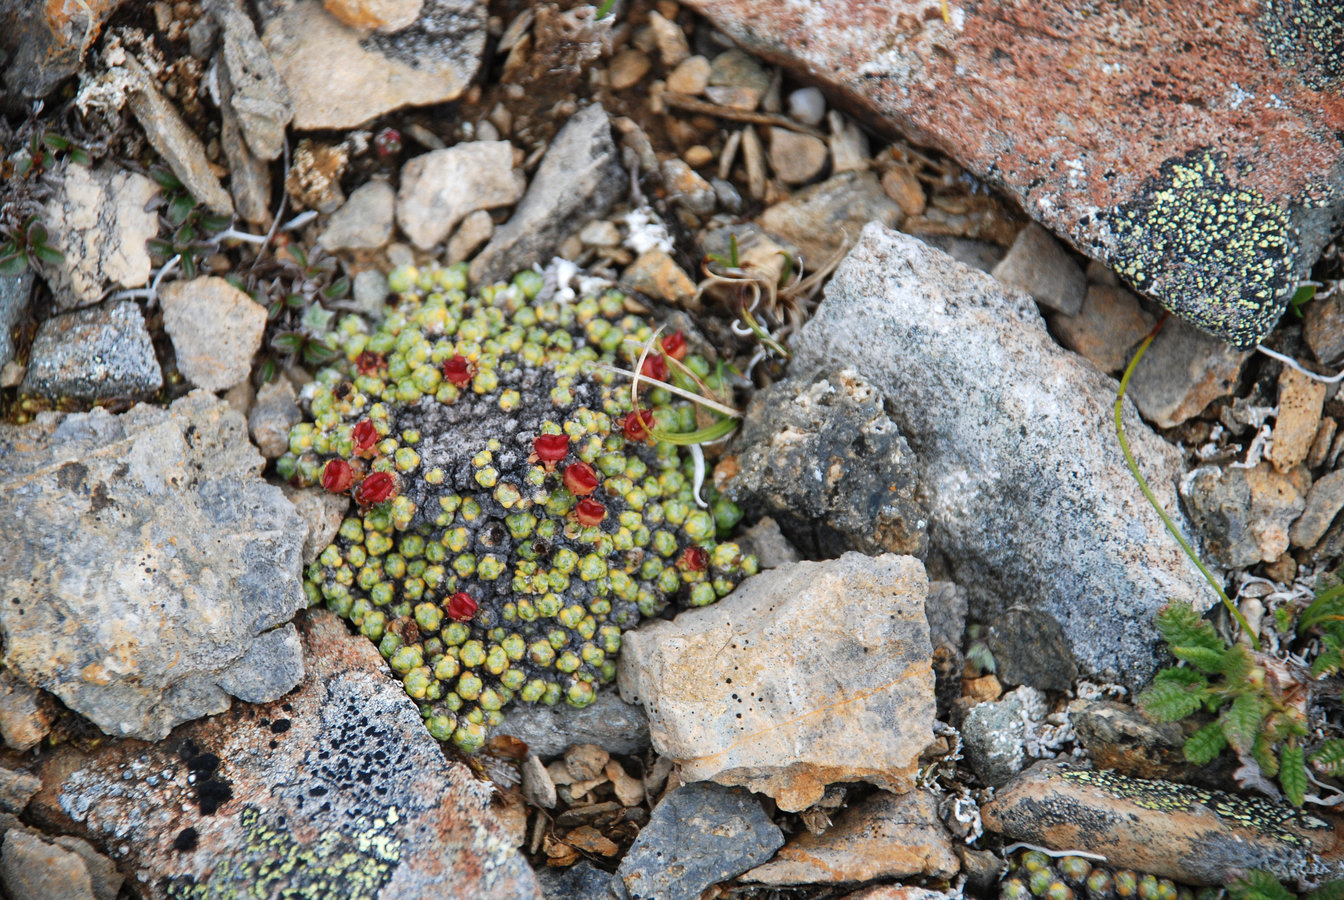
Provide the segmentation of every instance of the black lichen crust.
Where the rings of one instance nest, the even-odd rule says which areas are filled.
[[[1284,68],[1293,70],[1310,89],[1320,91],[1337,90],[1344,85],[1344,7],[1336,0],[1265,0],[1257,24],[1270,57]]]
[[[697,502],[692,462],[672,440],[657,441],[623,425],[632,408],[629,382],[611,371],[611,365],[631,369],[644,346],[662,347],[646,319],[624,313],[624,298],[615,291],[567,304],[533,300],[542,284],[534,272],[467,297],[462,267],[430,271],[398,270],[389,278],[401,301],[371,335],[355,316],[344,320],[333,343],[345,362],[318,374],[309,399],[313,422],[297,425],[277,469],[286,477],[360,495],[377,474],[393,494],[353,511],[306,576],[310,602],[326,604],[375,642],[420,709],[433,736],[475,751],[511,700],[583,706],[593,701],[597,684],[613,679],[622,633],[675,600],[698,607],[727,594],[757,563],[731,543],[720,542],[742,514],[706,484]],[[696,430],[696,408],[662,388],[644,389],[639,398],[653,431],[671,436]],[[704,359],[691,354],[667,376],[675,383],[716,392],[723,384]],[[564,477],[571,465],[588,471],[598,484],[588,497],[575,496]],[[537,459],[540,435],[568,436],[562,460]],[[323,479],[333,469],[355,479]]]
[[[1298,276],[1299,239],[1286,211],[1253,190],[1234,187],[1227,176],[1228,154],[1203,148],[1166,161],[1130,201],[1113,209],[1103,217],[1115,240],[1110,261],[1120,276],[1188,322],[1243,349],[1256,345],[1276,325]]]

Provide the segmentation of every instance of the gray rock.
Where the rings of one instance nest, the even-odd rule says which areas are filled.
[[[913,234],[928,245],[944,251],[958,261],[972,268],[988,273],[1001,261],[1005,254],[1004,250],[997,245],[983,241],[951,235],[928,233]]]
[[[624,702],[614,690],[598,690],[597,699],[590,706],[578,709],[564,705],[549,707],[542,704],[516,703],[502,724],[495,729],[496,734],[511,736],[527,744],[531,752],[544,759],[558,757],[573,745],[586,743],[595,744],[612,753],[631,755],[641,754],[650,748],[648,720],[641,706]]]
[[[125,0],[102,0],[67,8],[60,4],[33,3],[26,0],[7,0],[0,5],[0,80],[15,106],[27,105],[20,102],[45,97],[79,69],[85,53],[99,37],[103,26]]]
[[[521,768],[523,796],[533,805],[545,809],[553,809],[558,801],[556,787],[540,758],[537,754],[529,752],[525,758]]]
[[[81,858],[90,877],[93,894],[96,900],[116,900],[123,882],[124,878],[110,859],[95,850],[87,841],[68,835],[58,835],[50,838],[51,842],[75,854]]]
[[[810,181],[822,172],[828,160],[827,143],[816,137],[779,127],[771,129],[769,136],[769,156],[771,167],[782,182],[788,185],[797,185]]]
[[[1006,286],[1031,294],[1041,305],[1068,316],[1078,315],[1082,305],[1087,286],[1083,271],[1060,243],[1048,231],[1032,221],[1019,233],[1007,255],[995,266],[992,275]]]
[[[303,561],[305,566],[313,563],[324,549],[333,541],[350,506],[349,496],[333,494],[321,488],[295,488],[285,484],[282,489],[287,499],[293,504],[296,511],[306,525],[306,536],[303,543]]]
[[[494,223],[490,214],[482,209],[465,216],[446,246],[446,262],[451,265],[467,260],[489,240],[494,231]]]
[[[1121,287],[1096,283],[1088,288],[1077,314],[1051,316],[1051,325],[1063,345],[1088,359],[1104,372],[1114,375],[1119,373],[1128,362],[1130,353],[1155,325],[1155,319],[1145,311],[1132,293]]]
[[[891,415],[918,458],[920,491],[927,496],[931,543],[950,560],[953,578],[970,592],[971,614],[985,622],[1004,611],[1003,597],[1029,603],[1059,620],[1082,671],[1137,686],[1145,683],[1165,657],[1152,619],[1169,599],[1209,605],[1209,592],[1197,570],[1168,536],[1126,467],[1113,433],[1114,382],[1051,340],[1034,302],[921,242],[872,224],[827,286],[825,300],[792,343],[798,372],[849,365],[883,394]],[[1177,522],[1182,520],[1173,485],[1181,468],[1179,453],[1151,432],[1131,410],[1126,417],[1127,438],[1160,503]]]
[[[396,193],[386,181],[369,181],[351,193],[344,205],[333,214],[317,241],[327,250],[379,250],[392,238],[396,200]]]
[[[995,673],[1006,686],[1026,685],[1042,690],[1069,691],[1078,676],[1078,670],[1060,625],[1054,617],[1038,609],[1012,608],[996,618],[990,626],[986,641],[996,663]]]
[[[623,884],[631,900],[696,900],[708,886],[735,876],[767,860],[784,842],[783,833],[770,819],[758,800],[747,790],[706,783],[690,783],[671,792],[657,806],[617,870],[616,876]]]
[[[522,172],[514,168],[514,150],[508,141],[474,141],[415,156],[402,167],[401,185],[396,202],[397,221],[403,231],[418,248],[426,249],[444,240],[463,218],[474,212],[512,205],[522,197],[527,184]]]
[[[0,275],[0,370],[15,357],[16,348],[13,339],[13,331],[27,312],[28,306],[32,291],[34,276],[29,268],[15,276]]]
[[[1030,760],[1025,747],[1027,735],[1043,722],[1047,711],[1042,696],[1032,687],[1022,687],[1005,695],[1002,699],[978,704],[969,711],[961,727],[961,735],[966,757],[972,769],[983,782],[994,787],[1003,785],[1020,772]]]
[[[756,58],[738,49],[731,49],[718,54],[711,62],[711,71],[705,95],[715,103],[735,109],[754,110],[769,87],[770,75]]]
[[[873,558],[852,552],[823,563],[801,562],[752,576],[715,605],[683,612],[674,621],[656,620],[624,635],[617,679],[624,699],[640,701],[648,711],[653,748],[679,765],[682,778],[745,786],[773,797],[781,809],[799,811],[818,801],[831,783],[863,780],[899,793],[912,787],[919,755],[932,739],[931,726],[935,711],[928,631],[922,607],[928,586],[922,564],[914,558],[888,554]]]
[[[790,563],[799,561],[804,558],[783,534],[775,520],[767,516],[762,518],[756,524],[742,530],[736,541],[743,551],[756,556],[760,569],[772,569]]]
[[[1323,537],[1335,517],[1344,506],[1344,470],[1334,470],[1313,483],[1307,495],[1303,512],[1290,526],[1290,539],[1292,547],[1311,548]]]
[[[237,0],[210,0],[209,9],[224,35],[218,68],[223,103],[235,116],[252,154],[264,161],[274,161],[282,155],[286,128],[293,116],[289,92],[256,32],[253,22]]]
[[[810,558],[833,558],[850,549],[873,555],[889,552],[923,557],[928,549],[927,514],[916,498],[917,461],[898,428],[883,410],[882,397],[852,369],[830,369],[815,373],[809,381],[789,378],[757,393],[748,405],[740,432],[730,447],[738,468],[719,488],[751,516],[772,516],[790,541]]]
[[[110,740],[83,754],[67,745],[48,757],[41,774],[49,786],[29,805],[35,817],[106,847],[131,876],[130,893],[149,899],[243,896],[260,888],[272,897],[468,897],[483,900],[541,900],[534,877],[489,807],[493,788],[460,763],[447,761],[402,687],[390,678],[376,648],[323,609],[303,615],[300,630],[307,673],[294,692],[259,707],[236,706],[223,715],[185,725],[168,741],[152,745]]]
[[[0,810],[16,815],[22,814],[28,803],[41,787],[41,780],[34,775],[6,768],[0,766]]]
[[[608,893],[614,876],[583,860],[576,865],[561,869],[545,867],[536,871],[537,880],[541,888],[542,895],[548,900],[605,900],[613,894]]]
[[[839,174],[799,192],[789,199],[766,209],[755,221],[770,234],[798,247],[809,271],[822,266],[845,245],[855,242],[866,223],[874,221],[893,227],[902,220],[901,208],[885,194],[876,175],[870,172],[851,171]]]
[[[254,155],[248,147],[235,114],[230,107],[225,106],[221,111],[221,127],[220,142],[230,169],[229,189],[237,214],[245,221],[259,227],[269,225],[270,213],[269,207],[272,183],[269,166]]]
[[[1146,353],[1129,382],[1128,394],[1145,418],[1160,428],[1171,428],[1197,415],[1214,400],[1232,393],[1250,351],[1237,350],[1217,338],[1200,331],[1180,320],[1169,319]]]
[[[932,581],[925,605],[933,651],[932,662],[935,675],[935,690],[939,714],[944,717],[955,707],[963,692],[962,682],[965,660],[962,648],[967,619],[968,597],[965,589],[953,583]]]
[[[273,382],[263,385],[257,393],[256,400],[248,414],[248,426],[253,439],[266,459],[276,459],[288,449],[290,428],[302,419],[302,413],[297,404],[294,388],[287,378],[280,376]]]
[[[386,277],[379,270],[371,269],[357,273],[353,280],[353,300],[358,311],[371,319],[380,319],[384,315],[387,297],[390,292]]]
[[[1337,292],[1328,297],[1316,300],[1306,305],[1304,313],[1303,336],[1317,361],[1324,365],[1334,367],[1344,356],[1344,295]]]
[[[20,392],[55,399],[66,397],[90,401],[118,398],[140,398],[155,394],[162,386],[162,375],[141,311],[134,301],[126,300],[59,315],[41,323],[31,346],[27,371]]]
[[[81,857],[71,851],[49,844],[20,828],[12,828],[6,832],[0,851],[0,873],[7,895],[12,900],[95,900],[90,876]]]
[[[307,603],[301,583],[302,522],[279,490],[258,479],[264,462],[247,440],[243,417],[209,394],[194,391],[165,410],[140,404],[119,417],[97,410],[40,425],[0,428],[0,484],[14,516],[16,557],[0,574],[0,592],[21,602],[0,606],[0,622],[6,633],[5,664],[12,673],[56,696],[110,734],[160,741],[176,724],[228,709],[230,693],[252,702],[272,699],[293,687],[303,673],[297,637],[288,620]]]
[[[159,292],[164,328],[172,339],[179,371],[197,386],[212,391],[227,390],[248,377],[253,357],[260,348],[267,320],[267,310],[221,277],[202,276],[189,281],[174,281],[162,287]]]
[[[231,198],[211,169],[204,145],[194,131],[185,123],[176,109],[159,91],[153,79],[135,57],[127,52],[124,65],[134,84],[127,98],[132,112],[141,125],[150,144],[194,198],[216,214],[232,216],[234,212]]]
[[[99,302],[108,284],[131,288],[145,285],[153,266],[145,243],[158,235],[158,214],[144,208],[159,192],[158,186],[146,176],[105,166],[94,168],[69,164],[58,193],[45,205],[41,220],[49,231],[49,244],[62,253],[62,260],[57,264],[42,263],[42,272],[51,285],[58,309],[69,309]]]
[[[264,19],[262,41],[289,91],[294,112],[293,125],[297,130],[348,129],[404,106],[420,106],[455,100],[467,87],[479,67],[486,37],[486,4],[480,0],[426,0],[414,25],[393,34],[372,33],[345,25],[314,0],[275,0],[261,5]]]
[[[42,693],[0,666],[0,735],[7,746],[14,750],[25,751],[35,746],[49,733],[53,719],[53,711],[48,707],[53,705]]]
[[[1306,476],[1299,471],[1283,476],[1265,461],[1253,468],[1201,469],[1182,485],[1184,502],[1191,521],[1201,536],[1206,557],[1217,565],[1238,568],[1276,560],[1289,548],[1291,525],[1305,509]]]
[[[605,216],[624,193],[626,180],[612,137],[607,111],[595,102],[575,113],[553,139],[525,195],[508,222],[496,229],[491,239],[471,263],[470,276],[473,283],[487,283],[507,278],[514,272],[538,262],[547,263],[562,240],[588,220]]]

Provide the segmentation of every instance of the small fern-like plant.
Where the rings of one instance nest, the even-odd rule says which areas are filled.
[[[1290,891],[1268,871],[1258,870],[1251,870],[1227,886],[1227,892],[1231,900],[1298,900],[1298,896]],[[1344,881],[1335,880],[1321,885],[1315,890],[1301,896],[1301,900],[1344,900]]]

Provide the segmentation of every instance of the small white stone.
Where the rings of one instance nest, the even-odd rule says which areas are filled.
[[[818,125],[823,121],[826,111],[826,102],[822,93],[817,87],[809,87],[796,90],[790,93],[787,99],[789,115],[795,120],[808,125]]]

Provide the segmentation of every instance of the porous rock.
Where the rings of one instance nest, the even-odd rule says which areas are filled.
[[[73,164],[67,167],[59,192],[46,204],[40,220],[49,230],[48,244],[63,254],[60,263],[41,265],[60,310],[97,303],[108,284],[130,288],[145,285],[152,268],[146,242],[159,234],[158,214],[145,208],[160,189],[146,176],[105,166],[94,168]]]
[[[1112,866],[1129,868],[1188,884],[1223,886],[1235,874],[1252,868],[1267,870],[1282,881],[1299,879],[1328,880],[1344,876],[1344,853],[1337,839],[1344,822],[1334,816],[1320,816],[1253,796],[1237,796],[1166,781],[1132,778],[1111,772],[1071,769],[1061,764],[1041,762],[998,791],[994,800],[981,809],[985,828],[1010,838],[1056,849],[1082,849],[1103,854]]]
[[[41,323],[30,348],[28,368],[20,389],[21,393],[52,398],[71,398],[90,401],[118,398],[139,399],[153,394],[163,386],[162,375],[142,313],[134,300],[122,300],[58,315]]]
[[[574,113],[550,144],[525,194],[508,222],[498,228],[471,264],[470,275],[473,283],[487,283],[502,279],[536,262],[547,262],[562,240],[588,220],[605,216],[625,190],[625,177],[612,136],[607,111],[595,102]]]
[[[1322,410],[1328,387],[1325,383],[1307,376],[1286,365],[1279,375],[1278,411],[1273,432],[1274,441],[1267,454],[1268,459],[1280,473],[1287,473],[1306,460],[1321,421]]]
[[[266,16],[261,39],[291,94],[294,112],[293,126],[301,131],[350,128],[397,108],[445,102],[457,98],[466,88],[479,67],[486,36],[486,4],[480,0],[426,0],[414,24],[393,34],[369,33],[343,23],[314,0],[280,0],[263,5]]]
[[[889,554],[873,558],[851,552],[834,561],[793,563],[752,577],[712,607],[687,611],[672,621],[655,621],[627,635],[618,665],[618,681],[624,699],[641,702],[648,713],[654,749],[677,762],[684,779],[743,785],[773,797],[782,809],[797,811],[817,802],[829,783],[864,780],[899,793],[912,787],[918,756],[930,740],[934,708],[931,650],[923,608],[928,582],[919,560]]]
[[[194,392],[165,409],[140,405],[117,417],[100,410],[38,425],[0,428],[0,493],[14,517],[14,558],[0,573],[0,592],[13,599],[0,609],[6,641],[4,662],[9,672],[55,695],[110,734],[160,740],[177,724],[228,709],[231,695],[252,703],[273,699],[292,688],[304,671],[296,633],[287,622],[307,602],[300,581],[303,524],[279,490],[259,480],[263,460],[248,443],[243,417],[207,393]]]
[[[1183,0],[1156,13],[1147,7],[1111,3],[1084,17],[1069,0],[1048,0],[1025,7],[1000,0],[927,16],[901,0],[861,0],[846,5],[844,17],[810,0],[690,0],[689,4],[744,48],[782,65],[868,115],[871,125],[944,150],[976,176],[1004,189],[1039,221],[1089,256],[1107,261],[1126,281],[1205,330],[1249,348],[1272,329],[1297,283],[1314,264],[1344,210],[1343,150],[1335,137],[1344,127],[1337,9],[1327,2],[1262,4],[1256,12]],[[1179,90],[1169,90],[1173,60],[1180,60]]]
[[[402,168],[401,185],[396,204],[397,220],[402,230],[416,246],[426,249],[444,240],[463,219],[474,212],[514,204],[523,194],[527,184],[523,174],[513,167],[513,149],[509,141],[475,141],[437,150],[413,158]]]
[[[1145,683],[1165,657],[1152,617],[1169,599],[1209,604],[1207,588],[1134,482],[1113,435],[1114,382],[1049,338],[1034,302],[921,242],[873,224],[840,265],[816,314],[793,341],[794,365],[800,372],[849,365],[883,395],[891,415],[915,453],[921,493],[927,496],[931,541],[949,558],[953,579],[969,590],[972,616],[987,622],[1004,610],[1006,597],[1048,613],[1060,623],[1081,671],[1139,685]],[[1163,508],[1180,523],[1174,483],[1182,465],[1176,450],[1157,438],[1126,405],[1125,428],[1131,448]]]
[[[1183,498],[1192,523],[1202,537],[1207,557],[1220,566],[1239,568],[1278,559],[1290,546],[1290,526],[1306,508],[1307,477],[1301,469],[1285,475],[1275,470],[1267,461],[1252,468],[1231,467],[1221,470],[1210,467],[1197,470],[1182,486]]]
[[[851,548],[872,555],[889,552],[923,557],[928,547],[927,516],[916,497],[917,460],[898,428],[883,409],[882,396],[851,368],[819,371],[810,378],[789,378],[755,394],[745,411],[742,429],[731,446],[732,458],[716,468],[716,486],[752,516],[772,516],[792,543],[812,558],[831,558]]]
[[[696,900],[708,886],[735,876],[768,859],[784,842],[783,832],[770,820],[760,802],[746,790],[702,782],[685,785],[669,793],[657,806],[617,870],[615,882],[623,884],[628,900]]]
[[[221,277],[203,276],[189,281],[174,281],[164,286],[159,293],[165,330],[172,339],[179,371],[197,386],[212,391],[227,390],[249,376],[253,356],[260,348],[267,319],[266,309]]]
[[[396,682],[388,679],[377,649],[324,610],[307,614],[300,630],[308,671],[295,693],[257,707],[236,707],[227,714],[185,726],[166,742],[150,746],[129,742],[109,742],[86,755],[67,745],[45,762],[43,790],[33,802],[35,814],[53,825],[107,845],[146,900],[221,896],[261,890],[272,896],[368,898],[441,896],[449,884],[453,896],[506,900],[541,897],[529,868],[510,846],[489,808],[491,788],[459,763],[446,761],[438,744],[426,733],[414,704]]]
[[[960,869],[946,828],[939,819],[937,797],[928,791],[916,790],[898,796],[882,791],[847,809],[822,835],[804,831],[789,841],[770,861],[745,873],[742,880],[780,886],[870,881],[874,879],[917,876],[949,878]]]

